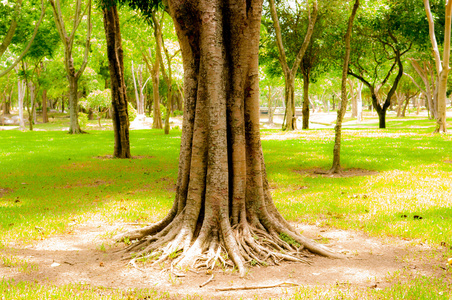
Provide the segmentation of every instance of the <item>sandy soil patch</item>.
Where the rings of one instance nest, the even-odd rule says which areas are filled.
[[[261,267],[250,268],[248,274],[241,279],[235,271],[218,269],[211,273],[206,271],[186,272],[184,277],[176,277],[163,266],[153,267],[149,265],[140,265],[141,270],[128,265],[128,254],[117,252],[125,245],[112,243],[109,236],[120,231],[136,228],[133,224],[119,224],[111,225],[99,222],[91,222],[74,226],[68,234],[48,238],[23,247],[9,245],[0,251],[2,257],[14,257],[21,262],[26,261],[31,267],[25,271],[20,268],[0,265],[0,278],[31,281],[43,284],[49,283],[59,285],[74,283],[82,283],[110,288],[126,289],[133,288],[151,288],[174,295],[199,295],[206,299],[230,298],[235,300],[239,297],[250,299],[257,295],[264,298],[275,297],[283,297],[292,294],[296,289],[287,286],[274,288],[228,291],[218,291],[218,289],[273,285],[283,283],[292,283],[305,286],[326,286],[346,284],[355,288],[383,288],[391,284],[385,279],[388,274],[401,270],[432,276],[439,276],[445,272],[440,266],[443,262],[432,259],[432,255],[423,255],[439,251],[425,244],[395,239],[378,239],[359,232],[347,231],[306,225],[294,224],[307,237],[328,242],[326,246],[345,255],[346,259],[331,259],[315,256],[310,257],[311,264],[291,263],[284,263],[279,266]],[[213,276],[213,280],[203,287],[199,286]],[[418,257],[430,257],[428,261],[420,261]]]

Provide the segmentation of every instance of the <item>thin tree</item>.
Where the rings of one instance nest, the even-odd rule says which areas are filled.
[[[241,276],[245,275],[247,265],[275,264],[280,260],[304,261],[302,248],[326,256],[337,256],[324,247],[300,235],[278,212],[272,200],[267,179],[260,138],[259,109],[259,78],[258,55],[262,5],[262,0],[170,0],[168,9],[176,27],[184,63],[184,88],[185,102],[176,196],[173,206],[167,216],[161,222],[124,234],[131,239],[139,239],[127,249],[136,251],[137,257],[158,257],[157,263],[176,257],[172,264],[181,267],[214,267],[216,263],[235,264]],[[145,6],[149,5],[149,1],[143,1]]]
[[[131,158],[129,134],[129,127],[128,104],[125,81],[124,74],[124,69],[122,43],[120,30],[119,17],[116,4],[111,1],[105,1],[102,8],[103,12],[104,28],[106,36],[107,46],[107,54],[109,62],[109,68],[111,84],[112,107],[113,111],[112,116],[115,142],[113,154],[115,158]]]
[[[295,112],[295,79],[301,62],[311,40],[312,35],[317,18],[318,10],[317,1],[314,1],[312,12],[309,13],[309,22],[307,31],[304,40],[292,65],[292,68],[289,67],[282,39],[281,29],[279,23],[275,2],[274,0],[269,0],[271,16],[272,18],[275,30],[277,45],[279,53],[279,60],[282,67],[285,80],[285,101],[286,107],[283,125],[283,130],[293,130],[297,128]],[[309,108],[307,111],[303,110],[303,120],[309,120]],[[303,129],[308,129],[308,124],[310,123],[303,121]]]
[[[344,116],[346,111],[347,105],[347,78],[349,66],[351,48],[350,43],[353,25],[353,22],[359,7],[359,0],[356,0],[353,7],[348,23],[347,31],[345,37],[345,54],[344,58],[342,75],[341,86],[341,104],[337,112],[337,118],[335,128],[335,140],[333,152],[333,162],[332,167],[329,172],[332,173],[340,173],[341,170],[340,159],[341,137],[342,133],[342,124]]]
[[[67,33],[60,4],[60,0],[49,0],[53,11],[56,27],[64,46],[64,50],[66,75],[69,85],[69,100],[70,122],[69,134],[79,134],[84,132],[80,128],[78,121],[78,82],[86,67],[88,62],[92,27],[91,20],[91,0],[89,0],[84,10],[82,12],[82,0],[77,0],[75,4],[75,12],[73,18],[72,32]],[[85,15],[87,10],[87,29],[83,61],[78,71],[75,70],[74,57],[73,55],[75,35]]]
[[[154,62],[152,62],[152,56],[151,49],[149,49],[147,54],[144,50],[142,53],[143,59],[149,72],[151,73],[152,82],[153,86],[153,122],[152,129],[162,129],[163,127],[161,115],[159,93],[159,75],[160,65],[158,57],[154,59]],[[158,47],[157,42],[155,47]]]
[[[437,108],[437,125],[434,133],[444,133],[447,131],[446,126],[446,114],[447,82],[450,69],[449,63],[450,59],[451,28],[452,10],[452,1],[446,1],[446,3],[444,37],[443,52],[443,59],[441,60],[440,52],[439,51],[435,34],[434,23],[432,13],[431,13],[429,0],[424,0],[424,5],[429,25],[429,34],[432,45],[435,62],[438,81]]]
[[[165,120],[164,133],[169,135],[170,125],[169,125],[172,106],[173,91],[172,82],[172,72],[171,63],[173,58],[178,54],[180,50],[176,51],[173,55],[170,55],[165,45],[163,37],[163,29],[164,13],[160,21],[156,17],[154,12],[152,15],[152,19],[154,26],[154,34],[156,41],[156,55],[158,60],[159,60],[161,72],[167,86],[167,103]],[[162,50],[165,54],[166,59],[168,68],[168,72],[166,69],[163,61]]]

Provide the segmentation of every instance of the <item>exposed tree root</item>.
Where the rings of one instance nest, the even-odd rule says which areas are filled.
[[[227,232],[220,227],[221,231],[211,227],[204,222],[202,228],[192,232],[184,228],[180,215],[158,233],[153,230],[158,224],[153,225],[121,235],[121,239],[130,235],[136,239],[124,250],[133,253],[133,259],[129,262],[135,268],[142,271],[137,265],[138,262],[152,261],[152,265],[158,265],[164,262],[171,262],[171,273],[177,276],[184,276],[174,270],[197,270],[201,269],[210,270],[217,268],[225,269],[234,267],[238,269],[240,275],[244,276],[246,272],[246,266],[262,266],[277,265],[282,261],[309,263],[308,257],[310,252],[333,258],[343,257],[330,251],[324,247],[300,235],[286,222],[282,224],[273,218],[271,227],[267,229],[261,224],[264,229],[256,228],[245,222],[235,225]],[[183,246],[187,236],[191,236],[193,240],[188,246]],[[155,232],[149,236],[148,232]]]
[[[294,283],[287,282],[283,282],[278,284],[273,285],[257,286],[252,286],[246,287],[248,286],[240,287],[221,288],[217,288],[216,291],[232,291],[243,290],[262,289],[270,288],[283,287],[295,287],[299,286],[298,284]]]

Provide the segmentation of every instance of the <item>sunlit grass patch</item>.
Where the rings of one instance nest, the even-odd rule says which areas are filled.
[[[97,299],[109,299],[113,300],[120,299],[181,299],[176,295],[170,295],[167,293],[163,293],[150,289],[133,289],[123,290],[110,288],[90,286],[90,285],[79,283],[60,286],[48,285],[42,285],[30,282],[9,280],[0,280],[0,295],[2,295],[2,299],[41,299],[43,300],[54,299],[58,300],[63,299],[80,299],[84,300]]]

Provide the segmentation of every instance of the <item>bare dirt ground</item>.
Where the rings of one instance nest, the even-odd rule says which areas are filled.
[[[129,224],[119,224],[111,225],[93,221],[85,224],[72,226],[70,233],[45,239],[24,247],[9,245],[0,252],[4,256],[11,256],[35,266],[24,271],[19,269],[0,265],[0,278],[22,281],[33,281],[40,284],[62,285],[72,283],[82,283],[96,286],[126,290],[132,288],[151,288],[161,292],[167,292],[176,297],[198,295],[206,299],[236,299],[240,297],[247,299],[278,297],[287,297],[296,290],[291,287],[284,287],[244,290],[220,291],[217,289],[251,287],[291,283],[303,286],[325,286],[344,285],[355,288],[384,288],[391,284],[386,279],[388,274],[403,270],[416,274],[432,276],[439,276],[445,272],[441,267],[445,263],[432,257],[438,257],[438,251],[423,243],[388,238],[384,240],[368,236],[362,233],[305,225],[294,224],[307,237],[325,242],[329,248],[345,255],[346,259],[331,259],[315,256],[310,258],[311,264],[283,263],[279,266],[259,267],[252,267],[244,278],[240,278],[236,271],[217,269],[211,273],[204,271],[186,272],[184,277],[176,277],[162,266],[152,267],[148,264],[140,267],[141,270],[128,265],[128,256],[116,250],[124,248],[123,244],[113,244],[108,234],[137,227]],[[201,288],[200,285],[212,277],[214,274],[213,280]]]

